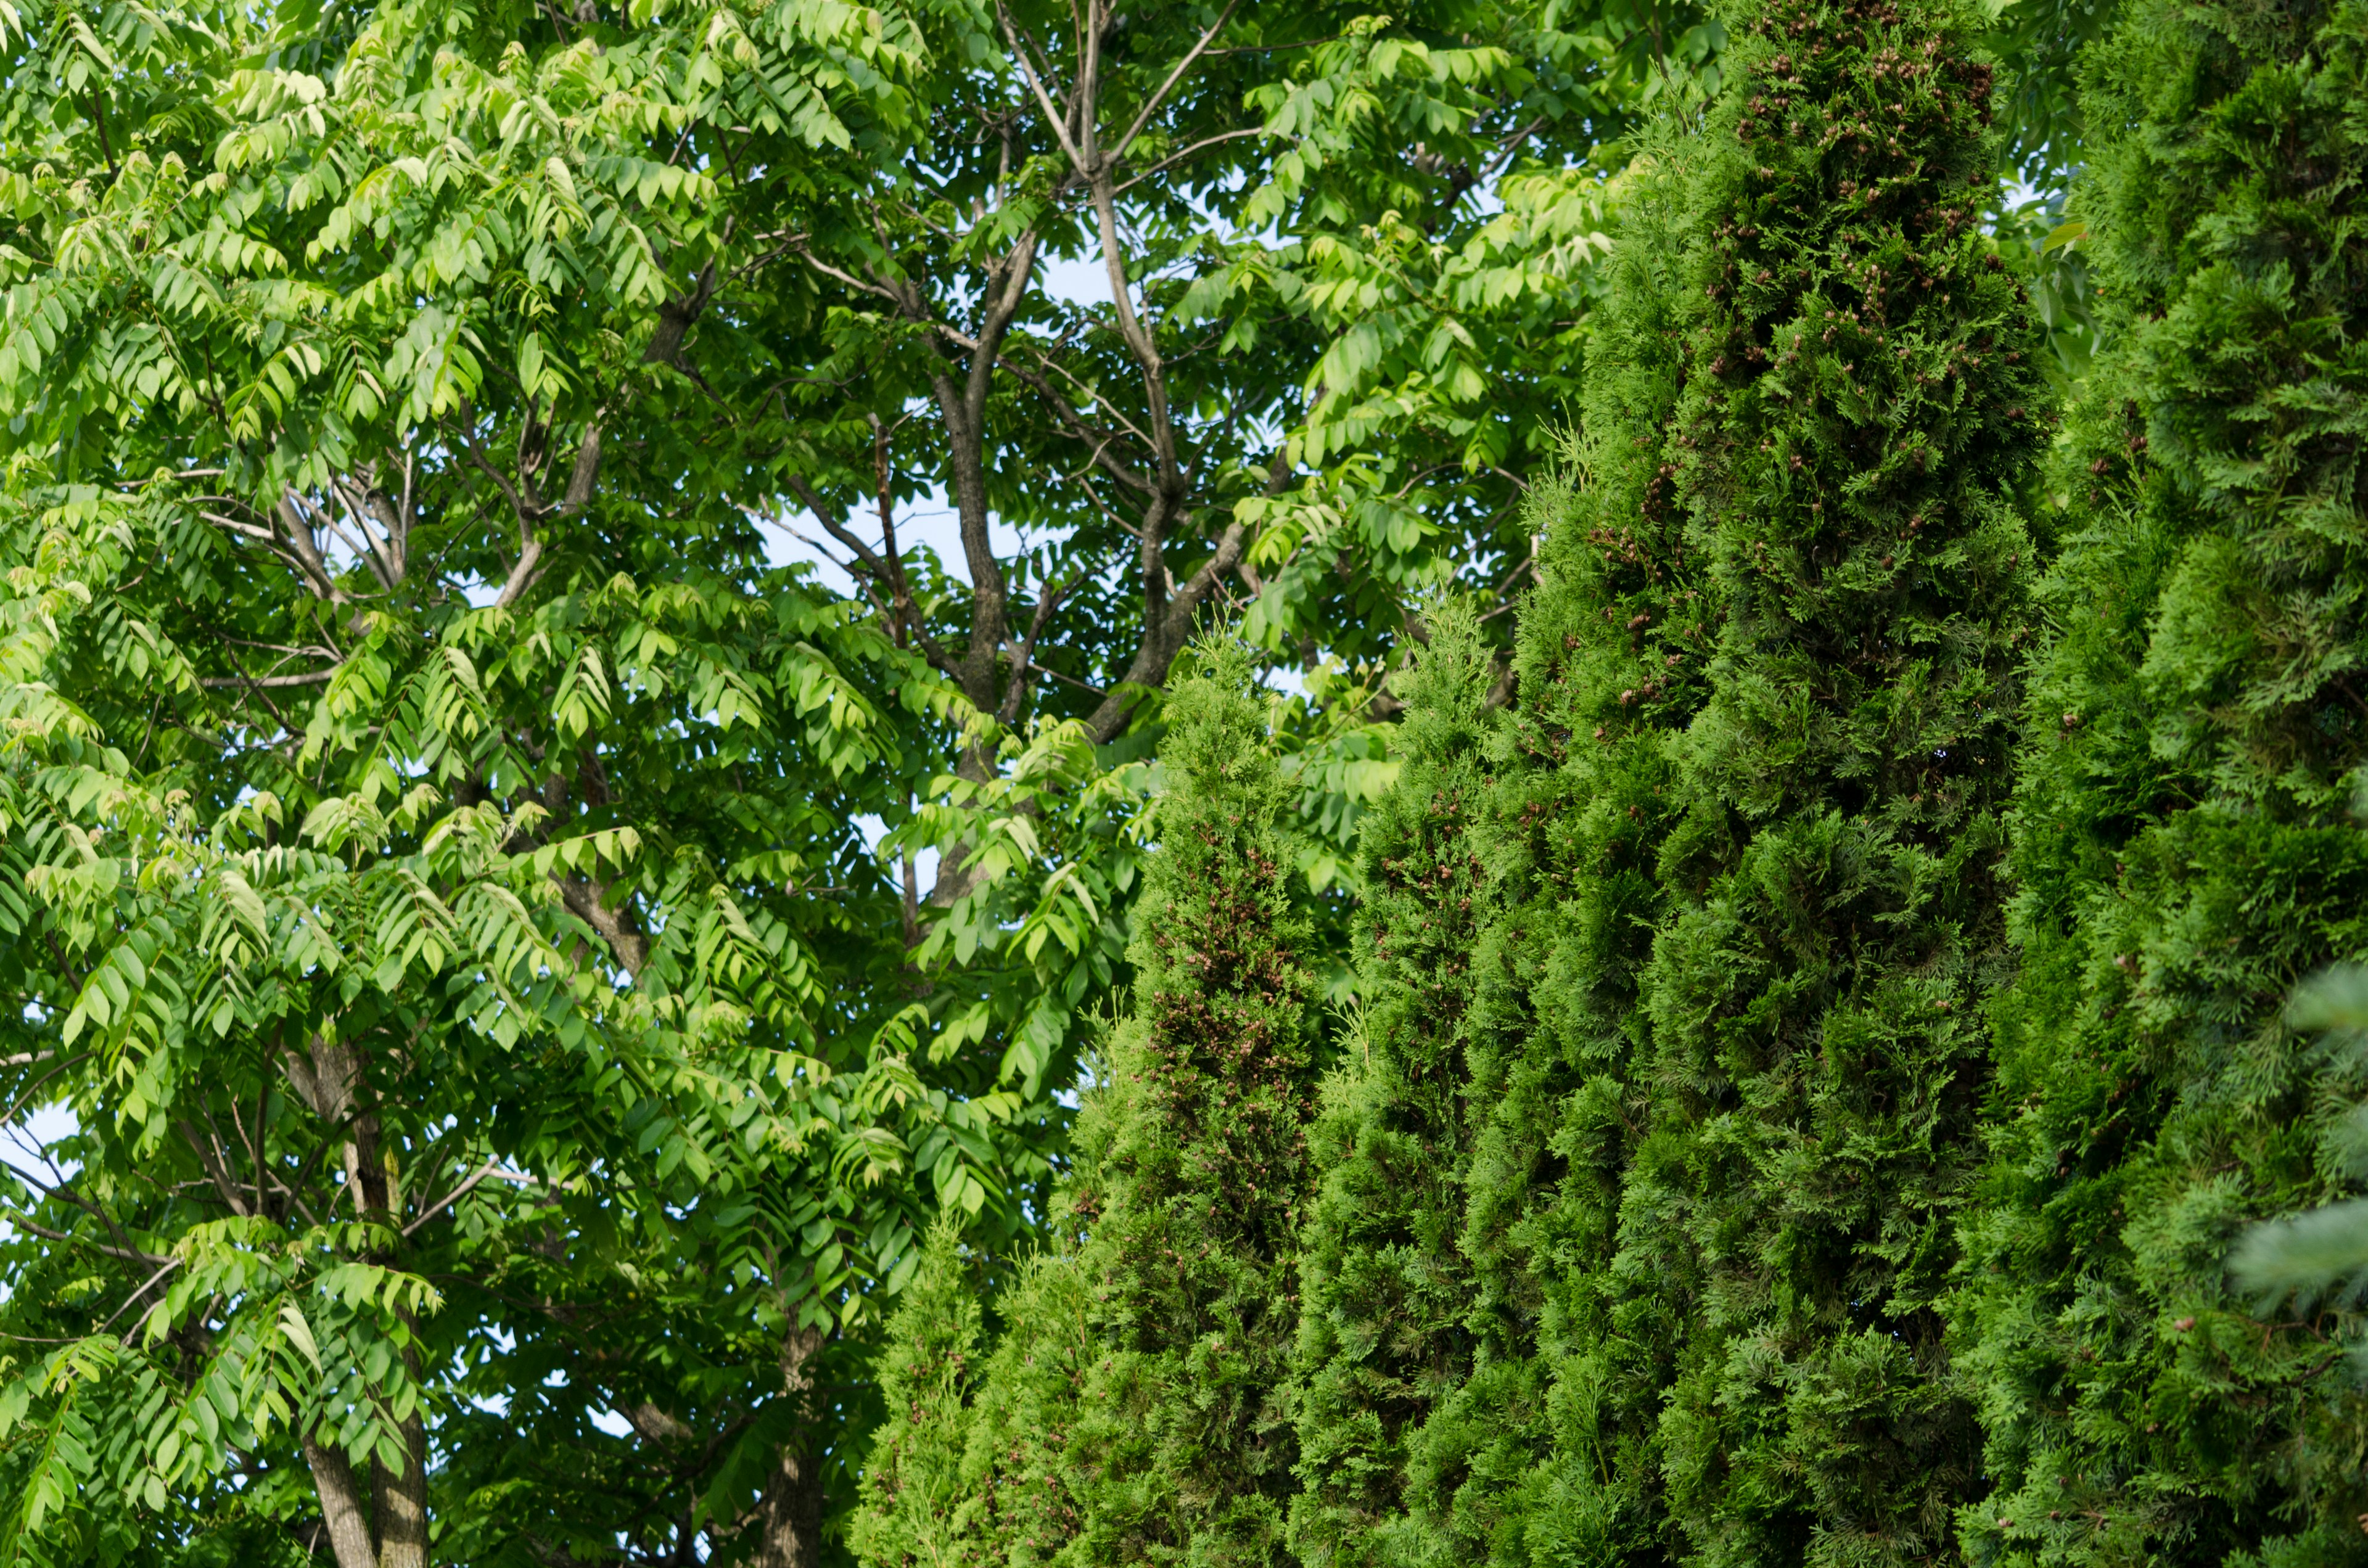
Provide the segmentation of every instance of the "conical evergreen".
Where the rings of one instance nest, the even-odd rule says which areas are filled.
[[[1467,1071],[1477,1122],[1458,1246],[1473,1266],[1474,1370],[1433,1423],[1431,1449],[1458,1479],[1450,1520],[1459,1560],[1611,1563],[1661,1551],[1655,1434],[1675,1342],[1667,1304],[1622,1285],[1616,1268],[1623,1182],[1650,1108],[1638,1052],[1647,1041],[1641,980],[1668,903],[1655,868],[1674,815],[1683,738],[1708,695],[1704,656],[1720,619],[1714,583],[1687,540],[1705,474],[1699,431],[1677,421],[1691,379],[1683,345],[1717,303],[1685,287],[1691,199],[1703,148],[1691,126],[1672,124],[1624,183],[1619,245],[1594,323],[1585,402],[1567,476],[1535,494],[1531,521],[1541,536],[1539,585],[1524,607],[1515,653],[1517,694],[1487,744],[1492,783],[1480,837],[1492,892],[1479,942]]]
[[[1976,1562],[2329,1562],[2362,1560],[2368,1410],[2340,1353],[2362,1325],[2350,1312],[2255,1309],[2229,1282],[2226,1257],[2247,1221],[2357,1190],[2320,1152],[2315,1128],[2362,1093],[2355,1070],[2283,1017],[2284,997],[2313,969],[2368,948],[2368,838],[2350,818],[2368,750],[2362,407],[2368,387],[2368,245],[2357,216],[2368,171],[2368,9],[2322,1],[2134,0],[2085,84],[2093,159],[2077,197],[2110,339],[2076,417],[2057,484],[2069,509],[2066,551],[2046,585],[2052,642],[2034,673],[2033,734],[2013,848],[2024,979],[1999,1016],[1993,1163],[1963,1298],[1960,1364],[1981,1392],[1993,1495],[1962,1513],[1963,1540]]]
[[[940,1235],[894,1320],[882,1380],[889,1412],[867,1465],[864,1505],[849,1538],[861,1560],[888,1568],[943,1563],[1279,1565],[1294,1474],[1290,1362],[1298,1323],[1296,1226],[1309,1185],[1306,1142],[1318,1074],[1311,923],[1293,901],[1294,847],[1282,823],[1287,796],[1243,654],[1225,645],[1171,695],[1162,758],[1168,786],[1155,805],[1158,845],[1135,915],[1133,1010],[1116,1026],[1079,1114],[1075,1168],[1055,1228],[1080,1239],[1026,1263],[996,1304],[1007,1324],[980,1368],[978,1315],[950,1289],[951,1239]]]
[[[1445,606],[1410,683],[1406,772],[1387,811],[1368,822],[1367,1028],[1334,1088],[1323,1142],[1324,1187],[1310,1233],[1304,1497],[1295,1522],[1307,1561],[1605,1561],[1609,1544],[1644,1517],[1652,1355],[1606,1319],[1600,1277],[1613,1252],[1620,1173],[1627,1155],[1636,983],[1661,901],[1651,881],[1675,742],[1700,704],[1702,597],[1683,569],[1673,412],[1682,382],[1677,324],[1684,310],[1671,260],[1674,145],[1622,194],[1625,215],[1591,349],[1584,423],[1567,478],[1536,496],[1540,585],[1521,609],[1513,704],[1486,713],[1492,666],[1466,613]],[[1560,1449],[1588,1454],[1565,1467],[1550,1462]]]
[[[1945,5],[1777,6],[1736,16],[1727,93],[1697,133],[1668,135],[1637,176],[1595,341],[1572,484],[1541,498],[1542,585],[1524,609],[1512,710],[1484,719],[1476,650],[1446,634],[1427,657],[1399,798],[1369,839],[1368,1031],[1333,1095],[1311,1257],[1301,1551],[1307,1561],[1897,1561],[1942,1550],[1951,1504],[1975,1485],[1970,1409],[1947,1392],[1935,1303],[1972,1163],[1982,1053],[1975,1004],[2002,973],[1996,862],[2027,540],[2012,496],[2040,442],[2040,393],[2025,304],[1973,222],[1992,164],[1973,17]]]
[[[963,1473],[964,1450],[973,1424],[968,1402],[983,1359],[979,1283],[965,1267],[955,1227],[941,1221],[928,1237],[917,1269],[902,1294],[877,1365],[884,1414],[866,1456],[859,1505],[851,1527],[850,1548],[860,1562],[881,1564],[969,1564],[982,1562],[977,1500]]]
[[[1159,851],[1150,862],[1131,954],[1137,971],[1133,1015],[1115,1029],[1100,1085],[1081,1115],[1076,1209],[1090,1233],[1083,1261],[1103,1350],[1087,1379],[1076,1455],[1087,1474],[1083,1562],[1263,1564],[1287,1562],[1282,1537],[1296,1455],[1290,1413],[1290,1358],[1298,1322],[1297,1222],[1308,1185],[1307,1138],[1318,1075],[1311,922],[1293,903],[1294,850],[1281,824],[1287,795],[1240,649],[1224,643],[1169,701],[1170,732],[1160,751],[1169,787],[1156,807]]]
[[[1102,1346],[1093,1332],[1088,1292],[1075,1248],[1052,1250],[1022,1261],[996,1301],[1005,1324],[989,1352],[984,1342],[980,1260],[965,1256],[957,1229],[941,1223],[932,1233],[887,1329],[879,1374],[885,1415],[865,1457],[859,1502],[849,1525],[848,1546],[857,1562],[885,1568],[1025,1568],[1076,1558],[1073,1547],[1084,1519],[1080,1492],[1086,1482],[1072,1450],[1087,1373]]]
[[[1661,849],[1657,879],[1679,907],[1658,936],[1645,986],[1651,1028],[1650,1126],[1624,1192],[1621,1278],[1676,1321],[1681,1346],[1657,1437],[1674,1547],[1702,1564],[1906,1563],[1949,1551],[1952,1508],[1982,1487],[1974,1413],[1948,1373],[1941,1306],[1977,1159],[1975,1116],[1987,1076],[1981,1007],[2008,971],[1999,868],[2032,542],[2017,512],[2044,423],[2029,305],[1976,224],[1996,165],[1978,12],[1953,0],[1779,0],[1748,16],[1692,199],[1689,283],[1718,308],[1688,335],[1692,375],[1676,421],[1700,462],[1686,547],[1713,578],[1720,609],[1705,708],[1691,727],[1674,789],[1683,818]]]
[[[1341,1067],[1326,1084],[1313,1142],[1315,1191],[1303,1239],[1304,1307],[1297,1357],[1302,1493],[1291,1504],[1291,1548],[1308,1568],[1422,1558],[1423,1520],[1409,1518],[1405,1493],[1425,1420],[1469,1368],[1469,1270],[1455,1246],[1469,1138],[1463,1080],[1463,1033],[1471,989],[1475,898],[1486,898],[1486,877],[1471,839],[1485,787],[1478,746],[1490,666],[1468,628],[1452,625],[1396,684],[1405,699],[1398,782],[1360,824],[1364,896],[1356,931],[1363,991],[1370,999],[1348,1041]]]

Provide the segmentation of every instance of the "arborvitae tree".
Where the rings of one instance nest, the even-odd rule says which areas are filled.
[[[976,1540],[976,1494],[966,1485],[962,1461],[972,1423],[968,1397],[980,1371],[982,1323],[978,1281],[964,1265],[955,1227],[941,1221],[925,1243],[920,1263],[890,1321],[877,1370],[884,1414],[867,1453],[850,1538],[850,1549],[865,1563],[952,1566],[985,1562]]]
[[[1477,1126],[1458,1245],[1473,1270],[1473,1372],[1431,1423],[1429,1448],[1458,1482],[1449,1522],[1460,1556],[1500,1563],[1610,1562],[1658,1551],[1655,1430],[1673,1346],[1667,1303],[1622,1285],[1616,1270],[1622,1183],[1649,1108],[1636,1068],[1646,1034],[1639,981],[1667,903],[1655,871],[1672,817],[1679,746],[1707,692],[1702,654],[1718,620],[1713,583],[1687,545],[1687,519],[1699,506],[1700,441],[1674,419],[1689,377],[1680,347],[1713,302],[1682,288],[1686,218],[1701,149],[1691,115],[1672,121],[1624,186],[1620,239],[1592,335],[1582,417],[1565,477],[1532,495],[1531,524],[1541,536],[1538,588],[1524,606],[1515,651],[1516,695],[1486,744],[1491,782],[1477,839],[1491,879],[1486,921],[1479,935],[1466,1067]]]
[[[1340,1069],[1326,1082],[1314,1139],[1316,1194],[1303,1234],[1298,1438],[1303,1492],[1291,1503],[1291,1548],[1306,1568],[1331,1568],[1423,1557],[1424,1520],[1410,1519],[1405,1501],[1410,1449],[1433,1407],[1469,1368],[1469,1271],[1455,1247],[1468,1139],[1461,1035],[1469,1003],[1476,897],[1486,897],[1484,871],[1470,838],[1484,785],[1478,744],[1492,671],[1474,637],[1450,630],[1396,684],[1404,699],[1399,781],[1360,824],[1364,897],[1356,934],[1366,1005],[1347,1041]]]
[[[1995,981],[2002,935],[1993,876],[2025,538],[2010,497],[2042,424],[2025,304],[1972,222],[1989,174],[1986,73],[1967,56],[1974,19],[1950,6],[1779,6],[1740,14],[1727,95],[1698,135],[1670,135],[1638,184],[1597,341],[1571,485],[1540,498],[1541,588],[1524,608],[1511,711],[1486,720],[1470,640],[1440,638],[1409,717],[1409,768],[1368,854],[1370,1023],[1334,1094],[1312,1239],[1300,1549],[1306,1559],[1782,1560],[1842,1551],[1878,1561],[1934,1551],[1974,1469],[1971,1420],[1942,1389],[1936,1297],[1971,1162],[1980,1052],[1972,1004]]]
[[[1653,1355],[1610,1324],[1600,1285],[1612,1251],[1629,1125],[1636,983],[1661,902],[1652,878],[1677,738],[1701,702],[1701,589],[1685,571],[1674,474],[1680,305],[1669,245],[1685,147],[1673,134],[1622,193],[1622,233],[1598,309],[1582,427],[1565,478],[1534,496],[1540,586],[1522,607],[1509,709],[1486,713],[1490,664],[1466,613],[1444,608],[1413,683],[1407,764],[1389,837],[1369,825],[1369,1053],[1350,1051],[1318,1151],[1327,1168],[1311,1236],[1303,1554],[1536,1561],[1606,1561],[1608,1543],[1634,1524],[1651,1403],[1605,1395],[1651,1383]],[[1394,1403],[1338,1401],[1342,1391],[1406,1391]]]
[[[1133,1011],[1115,1027],[1078,1118],[1076,1167],[1055,1228],[1082,1239],[1026,1264],[996,1304],[1008,1324],[974,1381],[962,1369],[976,1356],[977,1326],[939,1288],[947,1263],[935,1255],[892,1327],[893,1358],[883,1374],[890,1419],[876,1441],[853,1542],[863,1560],[893,1568],[942,1562],[1279,1564],[1296,1451],[1291,1422],[1291,1354],[1299,1319],[1295,1229],[1308,1189],[1306,1131],[1315,1110],[1319,1047],[1310,920],[1294,897],[1295,847],[1282,819],[1288,796],[1243,653],[1224,644],[1169,699],[1170,732],[1160,751],[1168,786],[1155,806],[1159,844],[1135,917]]]
[[[890,1322],[879,1373],[885,1414],[867,1455],[848,1544],[858,1561],[888,1568],[1027,1568],[1061,1558],[1082,1525],[1081,1476],[1071,1450],[1088,1369],[1100,1349],[1077,1248],[1065,1244],[1021,1260],[994,1301],[1005,1325],[989,1354],[983,1346],[984,1260],[965,1255],[956,1228],[941,1224],[930,1236],[920,1265]]]
[[[1964,1291],[1961,1367],[1981,1391],[1992,1495],[1961,1514],[1963,1541],[1975,1562],[2328,1562],[2362,1559],[2368,1410],[2340,1354],[2362,1325],[2352,1312],[2260,1309],[2230,1283],[2226,1255],[2247,1221],[2357,1190],[2321,1152],[2316,1131],[2361,1096],[2355,1056],[2328,1051],[2283,1014],[2291,986],[2323,963],[2368,948],[2368,838],[2349,817],[2368,751],[2362,405],[2368,384],[2368,244],[2359,222],[2368,170],[2368,9],[2323,0],[2136,0],[2089,67],[2090,165],[2076,198],[2112,343],[2077,413],[2057,484],[2069,511],[2066,551],[2046,585],[2052,642],[2033,673],[2033,729],[2013,845],[2023,980],[1998,1017],[1994,1153]]]
[[[1306,1130],[1315,1111],[1318,1040],[1310,920],[1293,903],[1294,849],[1281,820],[1287,796],[1239,648],[1222,643],[1170,701],[1171,730],[1160,751],[1169,785],[1156,808],[1159,852],[1151,861],[1130,954],[1137,973],[1133,1013],[1115,1028],[1099,1086],[1080,1116],[1076,1212],[1090,1233],[1084,1258],[1103,1352],[1088,1376],[1076,1451],[1087,1483],[1082,1558],[1096,1564],[1157,1561],[1214,1565],[1280,1563],[1296,1455],[1289,1402],[1291,1352],[1298,1324],[1297,1220],[1308,1188]]]
[[[1688,286],[1712,305],[1686,335],[1691,373],[1674,422],[1692,461],[1684,551],[1716,584],[1706,704],[1685,740],[1657,880],[1678,907],[1658,936],[1645,987],[1651,1030],[1650,1123],[1625,1187],[1621,1283],[1665,1304],[1682,1339],[1659,1437],[1668,1517],[1688,1560],[1714,1564],[1911,1562],[1948,1551],[1952,1509],[1980,1488],[1974,1413],[1949,1378],[1941,1308],[1978,1156],[1975,1118],[1987,1077],[1980,1009],[2007,966],[1998,877],[2031,542],[2017,508],[2044,425],[2029,306],[1975,222],[1997,167],[1978,12],[1953,0],[1776,0],[1738,16],[1727,97],[1710,120],[1689,207]]]

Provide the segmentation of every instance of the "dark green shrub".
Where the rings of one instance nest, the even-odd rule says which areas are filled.
[[[2355,1190],[2320,1147],[2317,1130],[2361,1095],[2356,1071],[2283,1017],[2292,985],[2332,958],[2357,958],[2368,935],[2368,840],[2348,816],[2367,750],[2361,446],[2368,247],[2361,239],[2368,15],[2356,6],[2139,0],[2090,63],[2091,166],[2074,200],[2104,296],[2109,344],[2075,416],[2056,483],[2068,511],[2066,550],[2045,586],[2051,642],[2033,676],[2033,730],[2013,842],[2023,982],[1998,1009],[1994,1151],[1962,1301],[1961,1369],[1981,1395],[1994,1496],[1961,1516],[1969,1556],[2055,1563],[2359,1561],[2368,1421],[2338,1348],[2360,1325],[2351,1312],[2255,1309],[2226,1275],[2227,1248],[2248,1221]]]
[[[1477,647],[1447,619],[1408,714],[1412,759],[1368,861],[1368,1025],[1330,1097],[1311,1243],[1300,1548],[1307,1561],[1905,1561],[1945,1549],[1951,1506],[1977,1487],[1971,1408],[1949,1391],[1936,1310],[1973,1165],[1983,1055],[1977,1003],[2005,972],[1997,871],[2027,540],[2014,501],[2043,426],[2027,304],[1973,224],[1993,161],[1972,17],[1952,6],[1792,6],[1737,17],[1728,92],[1696,135],[1669,134],[1634,184],[1610,299],[1600,310],[1570,485],[1539,498],[1541,586],[1524,609],[1511,710],[1484,717]]]
[[[1626,1183],[1620,1274],[1678,1323],[1680,1348],[1658,1434],[1668,1512],[1683,1555],[1701,1563],[1907,1562],[1947,1552],[1952,1507],[1982,1489],[1973,1411],[1948,1372],[1941,1307],[1977,1156],[1975,1114],[1987,1077],[1981,1006],[2008,971],[1998,876],[2031,541],[2017,510],[2044,424],[2029,304],[1975,224],[1995,165],[1987,68],[1972,54],[1979,17],[1948,0],[1780,3],[1753,20],[1691,200],[1690,285],[1717,304],[1687,340],[1694,374],[1677,421],[1699,456],[1687,548],[1717,586],[1709,699],[1687,735],[1658,880],[1678,908],[1659,935],[1645,984],[1652,1037],[1650,1127]]]

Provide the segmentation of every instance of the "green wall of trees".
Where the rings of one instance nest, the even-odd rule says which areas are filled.
[[[2320,1224],[2319,1276],[2271,1256],[2295,1227],[2261,1232],[2232,1273],[2248,1225],[2358,1191],[2359,1011],[2340,976],[2290,1016],[2295,985],[2368,948],[2368,725],[2362,196],[2368,10],[2135,0],[2081,66],[2088,155],[2066,232],[2099,286],[2098,355],[2060,415],[2061,363],[2027,283],[2002,266],[1975,199],[2000,158],[1980,17],[1946,0],[1779,0],[1730,12],[1720,96],[1652,131],[1629,170],[1562,470],[1528,499],[1541,562],[1508,656],[1464,602],[1433,605],[1424,651],[1400,677],[1402,772],[1363,824],[1356,1006],[1331,1018],[1295,1233],[1247,1335],[1296,1289],[1297,1346],[1273,1400],[1238,1402],[1215,1361],[1130,1388],[1233,1461],[1304,1564],[2327,1563],[2368,1561],[2368,1418],[2345,1209]],[[1127,1558],[1110,1466],[1188,1474],[1105,1448],[1076,1471],[1078,1564]],[[1170,1561],[1274,1561],[1276,1535],[1240,1536],[1211,1487],[1209,1510],[1162,1544]],[[1078,1360],[1137,1354],[1134,1321],[1087,1311]],[[916,1400],[985,1412],[997,1380],[1035,1374],[995,1361],[978,1385]],[[1011,1336],[1032,1335],[1042,1264],[1006,1297]],[[1114,1123],[1149,1114],[1115,1081],[1088,1113]],[[1196,780],[1207,772],[1206,730],[1178,733]],[[865,1517],[884,1530],[903,1507],[882,1490]],[[1218,1138],[1208,1158],[1251,1161],[1254,1144]]]

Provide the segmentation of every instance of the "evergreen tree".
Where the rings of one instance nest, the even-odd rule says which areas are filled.
[[[1086,1482],[1083,1560],[1098,1563],[1265,1564],[1284,1562],[1283,1527],[1296,1455],[1289,1408],[1289,1359],[1298,1321],[1297,1223],[1307,1184],[1307,1134],[1318,1076],[1310,919],[1293,903],[1294,847],[1281,820],[1288,798],[1239,645],[1221,643],[1174,698],[1161,758],[1169,784],[1157,807],[1158,853],[1151,862],[1130,955],[1137,971],[1133,1014],[1114,1030],[1100,1085],[1081,1115],[1076,1209],[1090,1233],[1083,1259],[1103,1352],[1088,1375],[1076,1448]]]
[[[982,1259],[965,1256],[956,1228],[942,1225],[934,1233],[889,1325],[879,1373],[885,1415],[868,1452],[848,1544],[858,1562],[887,1568],[1028,1568],[1069,1555],[1082,1522],[1080,1474],[1070,1452],[1088,1368],[1099,1349],[1078,1252],[1073,1245],[1053,1248],[1022,1260],[994,1301],[1005,1325],[989,1353],[984,1346]]]
[[[966,1484],[962,1460],[972,1423],[969,1398],[983,1359],[979,1284],[965,1267],[956,1228],[941,1221],[926,1240],[919,1264],[891,1317],[876,1368],[884,1415],[871,1441],[850,1536],[850,1549],[865,1563],[951,1566],[984,1562],[975,1539],[976,1495]]]
[[[2044,423],[2029,303],[1975,223],[1997,159],[1988,126],[1989,70],[1971,54],[1980,18],[1953,0],[1778,0],[1749,16],[1688,203],[1687,286],[1709,305],[1686,330],[1689,378],[1673,423],[1688,455],[1685,552],[1714,583],[1707,699],[1683,743],[1656,879],[1673,905],[1642,983],[1650,1024],[1649,1119],[1622,1195],[1621,1312],[1673,1323],[1679,1349],[1656,1435],[1672,1548],[1702,1563],[1906,1562],[1945,1551],[1952,1507],[1980,1484],[1973,1412],[1949,1381],[1940,1307],[1976,1159],[1975,1118],[1986,1075],[1980,1007],[2007,962],[1998,881],[2029,538],[2015,506]]]
[[[1622,237],[1598,308],[1583,419],[1565,479],[1542,486],[1532,505],[1541,585],[1522,608],[1510,705],[1492,711],[1493,667],[1468,610],[1445,605],[1408,686],[1407,770],[1383,816],[1366,826],[1368,915],[1361,955],[1374,1002],[1328,1101],[1318,1147],[1323,1183],[1309,1235],[1301,1549],[1307,1560],[1604,1560],[1610,1542],[1635,1525],[1652,1415],[1650,1358],[1610,1324],[1602,1294],[1634,1095],[1628,1081],[1636,989],[1660,898],[1651,881],[1675,739],[1701,701],[1700,665],[1670,653],[1697,648],[1702,599],[1682,570],[1671,415],[1682,382],[1675,326],[1683,309],[1670,257],[1685,145],[1673,136],[1622,193]]]
[[[1429,1447],[1459,1476],[1450,1521],[1461,1555],[1509,1565],[1557,1560],[1603,1564],[1660,1550],[1655,1432],[1674,1346],[1667,1303],[1622,1283],[1617,1265],[1623,1180],[1650,1109],[1638,1051],[1648,1040],[1640,980],[1668,903],[1656,875],[1659,849],[1674,818],[1682,739],[1707,696],[1703,653],[1719,619],[1714,584],[1688,543],[1688,519],[1701,504],[1700,430],[1676,421],[1691,377],[1680,347],[1713,302],[1683,287],[1693,190],[1702,150],[1691,114],[1674,119],[1623,193],[1620,247],[1591,344],[1586,399],[1566,478],[1532,496],[1532,523],[1541,535],[1539,586],[1524,607],[1515,653],[1516,697],[1489,739],[1491,789],[1480,838],[1493,885],[1479,942],[1467,1068],[1477,1121],[1458,1247],[1473,1267],[1474,1370],[1434,1421]]]
[[[2033,673],[2033,725],[2012,852],[2024,978],[1998,1016],[1992,1162],[1961,1303],[1962,1366],[1981,1391],[1992,1496],[1960,1516],[1967,1552],[1978,1562],[2328,1562],[2361,1559],[2368,1411],[2338,1350],[2362,1325],[2351,1311],[2260,1308],[2230,1281],[2227,1252],[2248,1221],[2356,1191],[2316,1134],[2362,1093],[2358,1055],[2317,1043],[2283,1012],[2289,988],[2332,958],[2357,958],[2368,941],[2368,838],[2347,818],[2367,752],[2361,441],[2368,249],[2355,215],[2368,163],[2368,10],[2350,4],[2137,0],[2090,62],[2087,121],[2099,131],[2075,206],[2104,297],[2109,344],[2075,416],[2057,483],[2069,511],[2066,552],[2046,583],[2052,637]]]
[[[1744,12],[1727,93],[1702,127],[1673,126],[1632,190],[1609,301],[1600,308],[1573,482],[1540,495],[1541,585],[1524,609],[1511,710],[1487,718],[1471,640],[1438,638],[1408,711],[1409,770],[1369,844],[1368,1028],[1327,1102],[1322,1198],[1310,1231],[1302,1556],[1316,1560],[1790,1560],[1814,1551],[1886,1560],[1935,1551],[1953,1496],[1973,1483],[1970,1414],[1942,1388],[1936,1297],[1970,1160],[1981,1051],[1970,1006],[1995,979],[2002,937],[1993,881],[2024,536],[2010,494],[2040,431],[2027,304],[1972,225],[1992,158],[1971,18],[1950,6],[1791,6]]]
[[[1290,1358],[1298,1321],[1296,1226],[1308,1185],[1306,1139],[1318,1074],[1310,918],[1294,898],[1295,846],[1282,819],[1288,798],[1243,651],[1225,643],[1170,699],[1156,835],[1130,954],[1136,968],[1133,1009],[1113,1030],[1076,1126],[1076,1164],[1054,1220],[1071,1242],[1024,1265],[998,1303],[1007,1326],[974,1381],[962,1372],[979,1343],[978,1319],[941,1288],[951,1266],[935,1255],[892,1327],[894,1358],[882,1376],[891,1417],[875,1442],[853,1541],[861,1559],[886,1568],[974,1562],[1264,1564],[1280,1562],[1296,1451],[1290,1417]]]
[[[1410,1518],[1405,1499],[1411,1452],[1433,1407],[1469,1368],[1469,1270],[1455,1247],[1464,1165],[1470,1153],[1462,1049],[1477,920],[1472,903],[1486,895],[1486,878],[1471,837],[1484,788],[1480,744],[1491,667],[1470,625],[1451,620],[1427,654],[1394,680],[1404,700],[1399,780],[1360,824],[1363,900],[1355,932],[1366,1004],[1348,1040],[1341,1066],[1326,1083],[1312,1142],[1315,1192],[1302,1240],[1303,1306],[1295,1368],[1301,1392],[1297,1431],[1304,1491],[1291,1503],[1291,1549],[1307,1568],[1421,1559],[1425,1520]]]

